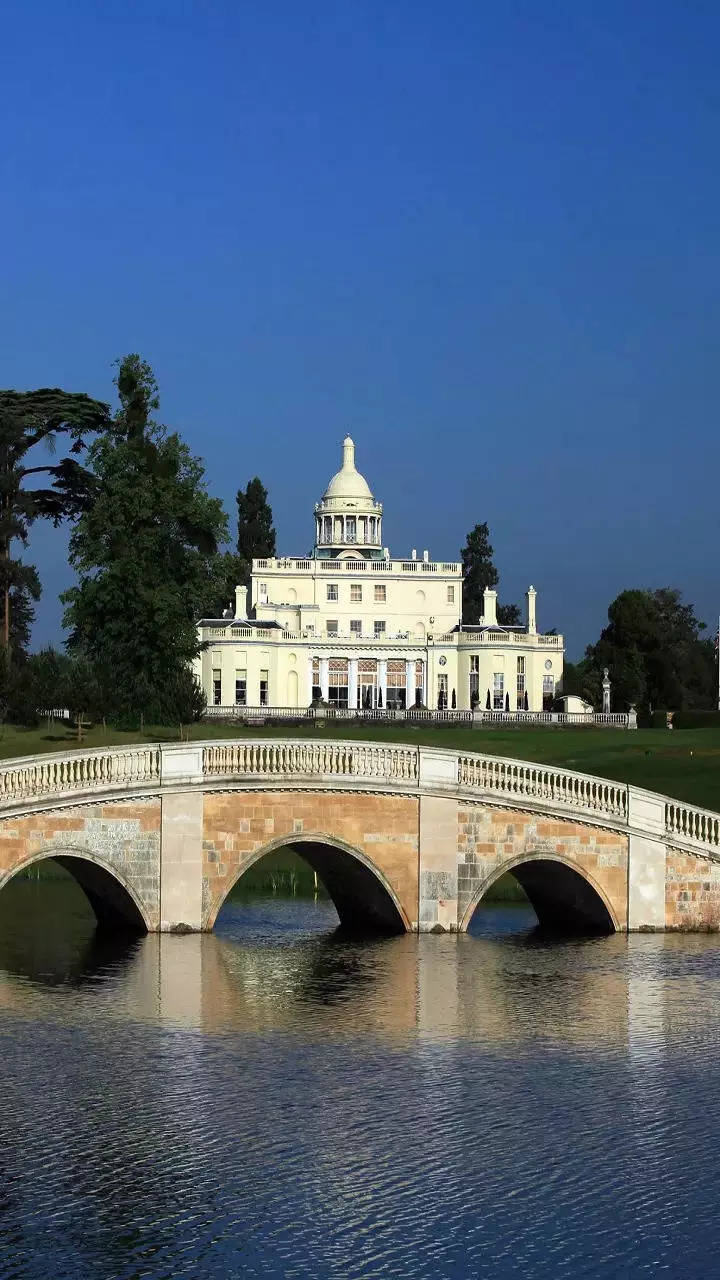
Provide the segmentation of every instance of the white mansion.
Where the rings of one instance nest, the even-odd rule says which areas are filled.
[[[537,712],[549,707],[563,670],[563,636],[537,633],[535,588],[528,588],[526,625],[500,628],[496,616],[496,591],[485,591],[483,616],[474,625],[462,625],[462,576],[460,563],[430,560],[427,550],[396,561],[382,543],[382,507],[355,466],[353,440],[344,439],[342,468],[333,476],[315,510],[315,544],[309,557],[254,559],[249,608],[246,588],[237,587],[234,616],[200,620],[199,635],[204,647],[195,667],[213,714],[248,715],[246,708],[306,708],[319,699],[333,707],[354,710],[451,709]]]

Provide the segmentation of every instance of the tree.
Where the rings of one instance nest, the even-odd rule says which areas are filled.
[[[115,688],[113,713],[116,718],[172,723],[188,719],[189,666],[200,649],[195,621],[218,543],[227,538],[227,522],[220,502],[206,493],[203,467],[174,432],[169,434],[149,416],[158,406],[157,386],[151,367],[136,354],[120,361],[116,381],[120,403],[111,428],[92,443],[87,454],[94,478],[94,500],[75,525],[70,542],[70,560],[79,575],[79,584],[64,595],[66,625],[71,628],[70,651],[112,670]]]
[[[238,490],[237,497],[238,519],[237,523],[238,583],[250,584],[253,558],[273,557],[276,553],[276,534],[273,525],[272,510],[267,500],[268,494],[260,479],[256,475],[248,484],[245,491]]]
[[[649,706],[674,709],[712,707],[716,685],[712,642],[702,637],[705,626],[695,615],[693,607],[682,603],[680,590],[666,587],[654,590],[634,589],[622,591],[608,608],[608,622],[596,644],[588,647],[585,658],[563,683],[563,691],[576,691],[568,687],[573,683],[580,686],[577,690],[596,705],[600,704],[602,673],[605,666],[610,672],[613,706],[624,708],[633,703],[645,708]]]
[[[492,560],[493,550],[489,540],[489,525],[485,522],[475,526],[467,536],[466,544],[461,553],[463,574],[463,610],[462,621],[466,624],[477,624],[484,611],[483,593],[485,589],[496,587],[499,577]]]
[[[50,518],[56,525],[66,518],[75,518],[87,507],[92,487],[92,478],[76,459],[83,450],[88,436],[106,428],[109,420],[109,406],[82,393],[70,393],[57,388],[45,388],[27,392],[0,389],[0,598],[2,602],[2,642],[9,651],[11,639],[11,606],[18,601],[17,588],[22,588],[19,599],[37,598],[26,577],[29,567],[12,558],[12,542],[17,539],[26,546],[30,527],[37,518]],[[32,460],[29,456],[36,446],[44,443],[53,454],[62,435],[71,442],[68,455],[44,464],[29,465]],[[44,476],[49,483],[44,487],[32,487],[27,478]]]
[[[245,568],[239,557],[231,552],[219,552],[209,560],[207,578],[198,605],[198,617],[213,618],[221,618],[227,609],[231,609],[234,617],[235,601],[235,588],[244,581]]]
[[[81,652],[67,660],[60,686],[63,705],[68,709],[71,720],[75,720],[78,744],[82,741],[83,730],[86,726],[86,717],[91,718],[97,714],[98,697],[99,693],[95,668]]]
[[[27,658],[35,612],[34,604],[41,597],[41,584],[35,566],[26,564],[19,560],[9,560],[8,564],[9,592],[9,653],[13,664],[20,664]]]
[[[522,625],[522,619],[520,607],[512,603],[508,605],[497,605],[497,620],[499,625],[505,627],[519,626]]]
[[[20,720],[28,725],[36,722],[39,715],[44,715],[47,720],[47,728],[50,733],[54,711],[65,706],[63,684],[67,662],[65,655],[51,647],[47,647],[30,656],[23,664],[21,678],[22,692],[16,691],[13,701]]]

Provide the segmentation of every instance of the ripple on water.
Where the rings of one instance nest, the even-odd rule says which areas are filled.
[[[662,1269],[670,1275],[713,1275],[719,1242],[710,1173],[719,1135],[716,1051],[720,949],[716,939],[651,936],[564,941],[542,939],[522,909],[499,907],[477,917],[472,935],[361,941],[340,935],[331,905],[322,900],[234,902],[222,913],[215,936],[102,943],[79,914],[71,929],[59,930],[51,893],[34,931],[21,911],[0,921],[0,1082],[4,1104],[1,1123],[0,1274],[9,1278],[255,1277],[614,1277]]]

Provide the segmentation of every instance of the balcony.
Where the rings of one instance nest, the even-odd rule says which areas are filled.
[[[417,560],[406,561],[353,559],[349,560],[298,559],[290,558],[267,558],[253,560],[252,573],[281,574],[289,572],[314,574],[321,576],[326,573],[394,573],[439,574],[461,577],[461,562],[436,562]]]
[[[368,632],[361,634],[354,632],[320,633],[307,629],[295,631],[279,628],[250,627],[236,622],[230,622],[225,626],[203,627],[203,639],[249,640],[254,639],[265,641],[283,642],[312,641],[317,644],[405,645],[411,648],[441,646],[450,646],[473,650],[479,647],[517,646],[539,648],[549,650],[562,650],[564,646],[564,637],[560,635],[549,635],[508,632],[484,632],[474,633],[453,631],[449,633],[428,633],[424,638],[407,631],[393,633],[387,632],[377,635]]]

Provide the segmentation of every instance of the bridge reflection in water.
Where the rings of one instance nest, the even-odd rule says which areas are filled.
[[[0,910],[0,1010],[42,1017],[55,1009],[55,987],[74,987],[77,996],[71,1016],[83,1021],[88,1010],[116,1022],[135,1021],[208,1034],[284,1032],[320,1040],[340,1035],[380,1037],[389,1042],[460,1034],[489,1046],[531,1048],[538,1036],[549,1041],[608,1050],[638,1041],[640,1057],[661,1047],[668,1015],[677,1023],[678,1006],[667,983],[672,1014],[666,1013],[666,988],[654,984],[650,1000],[644,969],[672,971],[675,959],[682,962],[683,1005],[692,998],[692,973],[687,971],[688,954],[704,955],[712,940],[669,934],[564,939],[541,932],[529,906],[481,905],[468,934],[358,937],[340,929],[330,901],[295,898],[229,900],[213,934],[113,936],[95,928],[73,885],[28,882],[6,888]]]

